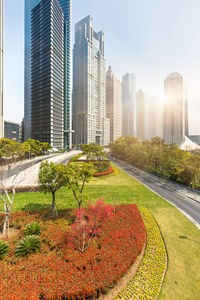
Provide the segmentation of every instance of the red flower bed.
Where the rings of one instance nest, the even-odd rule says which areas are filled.
[[[109,167],[108,171],[99,173],[97,172],[96,171],[93,175],[94,177],[98,177],[106,175],[109,175],[113,173],[114,172],[114,168],[113,170],[112,166],[109,166]]]
[[[89,299],[92,297],[96,297],[105,292],[115,284],[134,262],[136,258],[140,253],[145,243],[146,234],[145,227],[140,214],[136,205],[121,205],[116,207],[116,212],[103,224],[100,235],[94,239],[90,247],[83,253],[68,247],[65,238],[65,232],[70,229],[66,221],[63,217],[55,221],[46,221],[44,217],[40,213],[28,215],[29,220],[39,220],[42,225],[42,232],[41,239],[43,242],[41,252],[25,258],[17,258],[11,264],[12,255],[0,262],[0,299],[79,299]],[[17,213],[14,218],[15,224],[21,224],[20,213]],[[25,219],[25,213],[22,213],[22,219],[27,223]],[[16,243],[16,238],[9,243],[13,244]]]

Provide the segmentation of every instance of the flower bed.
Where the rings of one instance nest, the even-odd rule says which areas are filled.
[[[157,299],[160,292],[165,273],[167,266],[167,255],[165,245],[161,234],[157,224],[151,214],[147,209],[140,209],[144,222],[146,226],[147,233],[147,237],[146,248],[144,256],[135,276],[128,284],[118,295],[114,300],[123,299]]]
[[[29,214],[24,212],[13,214],[12,219],[12,223],[17,227],[24,226],[30,222],[35,221],[40,221],[42,233],[41,235],[42,247],[40,253],[34,254],[25,258],[17,258],[13,260],[13,250],[22,235],[22,231],[19,232],[19,236],[14,239],[9,241],[11,250],[9,256],[0,262],[0,299],[78,299],[88,299],[92,297],[97,297],[112,287],[130,267],[141,252],[145,242],[146,236],[145,227],[139,211],[136,205],[121,205],[116,207],[116,212],[103,224],[101,232],[94,240],[92,244],[86,252],[82,253],[68,247],[65,238],[65,233],[69,230],[70,212],[63,211],[61,216],[57,219],[47,220],[43,212],[38,212]],[[64,217],[68,212],[68,218]]]
[[[115,172],[112,166],[110,164],[108,171],[99,173],[97,172],[96,171],[93,175],[94,177],[98,177],[102,176],[109,175]]]

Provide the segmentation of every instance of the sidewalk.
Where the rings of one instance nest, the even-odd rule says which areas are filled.
[[[17,186],[20,187],[31,186],[33,185],[34,186],[38,184],[38,175],[41,162],[39,163],[37,163],[30,167],[20,172],[17,177],[14,175],[8,178],[5,182],[6,186],[9,187],[17,183]],[[78,151],[71,151],[73,152],[63,153],[62,153],[53,157],[49,157],[48,159],[45,159],[46,161],[51,162],[58,163],[69,157],[69,159],[72,155],[73,154],[74,156],[78,154],[80,152]]]

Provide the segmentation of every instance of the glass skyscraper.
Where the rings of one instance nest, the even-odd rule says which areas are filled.
[[[71,148],[71,0],[60,1],[56,0],[27,0],[25,3],[25,114],[24,129],[25,139],[30,138],[38,139],[43,142],[49,142],[54,148],[63,149],[67,149]]]
[[[131,135],[136,137],[137,133],[136,112],[136,78],[134,74],[129,74],[124,75],[122,81],[122,132],[123,136]]]
[[[181,74],[175,72],[171,74],[165,79],[164,84],[165,97],[164,110],[164,139],[166,143],[171,144],[180,144],[184,141],[185,131],[185,117],[186,115],[184,111],[185,100],[184,89],[184,85],[183,78]]]
[[[106,86],[105,69],[104,46],[104,35],[102,31],[96,33],[93,28],[93,22],[91,17],[87,16],[75,25],[75,41],[73,53],[73,128],[75,132],[73,138],[73,142],[75,145],[82,144],[96,143],[102,146],[110,144],[110,120],[106,116]]]
[[[3,111],[3,68],[4,50],[4,0],[0,0],[0,137],[1,139],[4,135],[4,128]]]

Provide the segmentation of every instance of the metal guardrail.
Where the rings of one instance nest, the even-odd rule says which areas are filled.
[[[161,185],[172,190],[180,195],[191,199],[200,203],[200,191],[193,189],[188,188],[182,185],[171,181],[164,178],[159,177],[153,174],[146,171],[140,169],[126,162],[114,157],[111,158],[115,161],[117,161],[122,162],[127,165],[128,169],[138,174],[136,175],[144,176],[149,178]]]

